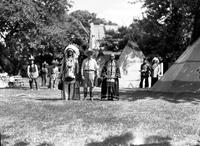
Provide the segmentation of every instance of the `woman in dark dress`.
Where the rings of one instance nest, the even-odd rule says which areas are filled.
[[[102,70],[101,77],[103,78],[101,90],[101,99],[106,99],[110,100],[117,99],[118,101],[119,97],[119,80],[118,80],[121,76],[120,74],[120,70],[116,61],[115,62],[115,58],[114,54],[111,54],[110,59],[109,61],[105,63],[103,68]]]

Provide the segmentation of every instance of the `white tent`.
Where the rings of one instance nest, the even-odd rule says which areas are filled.
[[[175,93],[188,92],[194,92],[192,93],[200,92],[200,39],[199,39],[191,46],[187,48],[185,52],[184,52],[168,70],[160,80],[153,86],[151,90],[153,91],[162,92],[171,92]]]
[[[139,87],[140,77],[140,68],[143,61],[144,55],[140,49],[139,48],[137,44],[133,42],[128,42],[128,43],[121,54],[119,59],[118,61],[121,73],[121,77],[119,81],[119,84],[120,88],[137,88]]]

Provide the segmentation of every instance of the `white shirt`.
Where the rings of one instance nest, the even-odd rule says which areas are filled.
[[[39,75],[38,68],[36,64],[31,64],[33,65],[28,65],[27,69],[27,73],[29,78],[37,78]],[[35,68],[35,72],[30,72],[30,68],[33,67]]]
[[[159,76],[160,72],[160,66],[158,65],[153,69],[152,76],[153,77],[155,78]]]
[[[92,58],[88,59],[90,58],[88,58],[84,60],[81,67],[81,74],[83,75],[84,70],[90,70],[97,71],[98,70],[98,66],[96,60]]]

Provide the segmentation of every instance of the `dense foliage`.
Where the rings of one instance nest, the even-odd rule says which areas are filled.
[[[67,0],[56,0],[58,1],[50,0],[2,0],[0,3],[0,34],[4,41],[3,46],[1,43],[1,48],[0,52],[1,56],[1,60],[0,63],[5,70],[10,73],[16,74],[30,55],[52,53],[62,48],[67,39],[67,32],[69,25],[65,18],[66,16],[66,12],[71,5]],[[6,67],[10,69],[6,69]]]
[[[84,49],[88,48],[89,40],[90,23],[99,24],[109,24],[116,25],[111,22],[108,22],[104,19],[97,18],[96,14],[81,10],[78,10],[68,15],[68,11],[72,5],[70,4],[69,0],[0,0],[0,34],[1,38],[0,49],[0,66],[6,71],[13,74],[17,74],[26,64],[28,57],[31,55],[37,56],[38,62],[42,62],[45,58],[43,57],[49,58],[49,63],[53,58],[60,57],[64,47],[70,43],[75,43]],[[190,44],[197,40],[200,34],[200,0],[162,0],[133,0],[133,4],[138,1],[143,2],[145,10],[142,20],[133,20],[133,23],[128,27],[120,27],[117,32],[113,31],[108,31],[105,39],[103,40],[101,45],[105,47],[108,50],[115,51],[122,50],[129,40],[137,42],[145,55],[159,55],[169,62],[173,62],[186,48]]]
[[[190,44],[197,40],[200,35],[200,29],[198,29],[200,26],[200,0],[190,0],[192,1],[184,0],[162,0],[164,1],[156,0],[139,0],[145,4],[143,6],[146,10],[143,19],[139,20],[135,20],[129,29],[133,30],[135,33],[131,39],[136,40],[140,47],[146,55],[154,54],[154,55],[158,54],[169,61],[174,61],[186,48]]]

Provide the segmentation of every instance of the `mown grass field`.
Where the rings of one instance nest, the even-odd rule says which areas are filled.
[[[200,98],[196,95],[181,94],[177,95],[167,94],[157,94],[146,91],[121,90],[119,101],[99,101],[100,94],[97,90],[95,93],[95,101],[64,101],[60,100],[60,91],[58,90],[41,89],[38,91],[32,91],[25,89],[0,89],[0,125],[1,139],[3,146],[87,146],[133,146],[137,145],[142,146],[198,146],[200,138]]]

